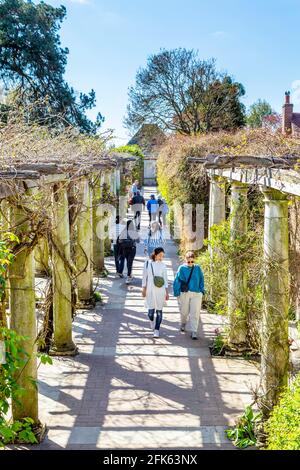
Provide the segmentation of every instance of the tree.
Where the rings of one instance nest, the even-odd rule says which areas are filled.
[[[251,105],[247,114],[247,124],[252,128],[256,128],[263,127],[264,122],[264,118],[271,115],[276,114],[273,110],[270,104],[265,100],[263,100],[259,99],[258,101]]]
[[[62,22],[66,14],[66,7],[55,8],[42,2],[36,5],[30,0],[0,0],[0,80],[4,83],[6,90],[13,90],[9,97],[15,104],[26,105],[38,102],[43,103],[33,109],[31,117],[35,119],[47,119],[55,122],[55,117],[59,114],[64,116],[65,123],[76,126],[81,132],[94,133],[104,120],[99,113],[95,123],[88,119],[85,112],[95,106],[96,99],[94,89],[87,94],[77,92],[63,79],[67,62],[68,48],[61,48],[60,38],[58,33]]]
[[[243,86],[235,81],[228,74],[222,74],[216,70],[214,59],[208,60],[200,60],[198,52],[181,48],[170,50],[161,50],[158,54],[152,55],[148,58],[147,66],[138,70],[135,85],[129,89],[129,102],[124,123],[131,131],[135,131],[144,124],[155,124],[165,131],[173,131],[186,135],[190,135],[224,129],[235,129],[244,125],[245,119],[244,105],[239,100],[245,93]]]

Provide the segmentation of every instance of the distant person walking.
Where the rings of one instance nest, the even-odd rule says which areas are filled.
[[[125,258],[121,256],[120,247],[120,243],[118,242],[119,236],[122,231],[125,227],[120,222],[120,215],[116,216],[115,224],[114,237],[112,241],[113,241],[113,250],[117,275],[120,277],[123,277],[124,262]]]
[[[145,207],[145,200],[143,196],[141,195],[139,191],[137,191],[134,195],[132,199],[130,204],[132,208],[134,215],[134,219],[136,227],[136,228],[139,232],[140,229],[141,217],[142,212]]]
[[[160,335],[160,328],[163,317],[163,307],[168,299],[169,301],[168,285],[167,270],[166,266],[163,262],[164,256],[164,249],[161,247],[157,247],[151,255],[151,259],[147,260],[144,265],[142,287],[142,295],[145,299],[145,305],[148,310],[148,315],[150,322],[150,326],[153,331],[153,337],[157,339]]]
[[[134,228],[133,220],[127,220],[126,226],[120,234],[117,241],[118,245],[119,261],[119,269],[118,273],[120,277],[123,277],[123,272],[126,259],[127,267],[127,273],[126,284],[129,284],[133,280],[132,273],[132,269],[133,263],[136,253],[136,247],[137,233]]]
[[[158,221],[152,221],[148,232],[147,238],[144,239],[144,253],[146,254],[150,257],[154,250],[158,247],[163,247],[165,243],[165,241],[163,237],[163,233]]]
[[[130,194],[132,198],[137,192],[140,192],[141,194],[142,189],[141,184],[140,186],[139,180],[135,180],[133,184],[132,185],[131,190],[131,194]]]
[[[185,263],[179,266],[173,285],[174,292],[174,296],[179,297],[179,301],[181,317],[181,332],[185,331],[188,318],[190,319],[191,327],[192,331],[191,336],[195,341],[198,337],[198,329],[202,304],[202,297],[205,291],[204,286],[204,278],[203,273],[199,265],[195,264],[195,257],[193,251],[187,251],[185,258]]]
[[[153,193],[150,197],[150,201],[149,199],[147,203],[147,208],[149,216],[149,223],[156,220],[158,214],[159,206],[154,194]]]
[[[161,203],[159,207],[159,222],[161,227],[165,228],[167,224],[166,218],[168,213],[169,213],[169,207],[165,199],[161,199]]]

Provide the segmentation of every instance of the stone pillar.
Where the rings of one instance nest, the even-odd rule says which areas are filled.
[[[120,170],[121,169],[117,168],[116,173],[116,185],[117,193],[119,193],[121,186],[121,181]]]
[[[225,221],[225,184],[219,181],[217,177],[211,176],[210,182],[209,205],[209,214],[208,237],[210,241],[211,235],[211,227],[219,224]],[[208,248],[210,255],[210,275],[212,279],[212,277],[214,266],[214,254],[217,254],[209,244]],[[213,301],[215,292],[214,291],[212,283],[209,287],[209,295],[211,300]]]
[[[92,255],[92,238],[93,234],[92,229],[92,217],[91,194],[91,188],[87,178],[84,178],[79,181],[81,200],[82,206],[80,212],[77,217],[77,230],[76,253],[76,265],[78,273],[77,280],[78,296],[79,300],[85,303],[90,303],[92,299],[93,285],[93,281],[91,265]]]
[[[94,180],[93,189],[93,225],[93,258],[94,270],[98,274],[102,273],[104,269],[104,239],[101,235],[101,229],[100,231],[102,221],[98,210],[100,205],[101,195],[101,179],[100,175],[96,175]]]
[[[246,302],[247,278],[243,263],[240,259],[233,257],[229,263],[228,282],[228,303],[229,325],[229,333],[228,340],[230,349],[241,351],[247,348],[247,306]],[[231,189],[231,206],[230,225],[231,241],[234,242],[247,233],[248,206],[247,203],[247,186],[241,183],[233,182]]]
[[[300,233],[299,229],[300,219],[300,198],[295,196],[291,197],[292,204],[289,208],[289,231],[290,245],[289,252],[290,264],[289,268],[290,272],[290,302],[295,308],[295,316],[296,321],[300,321]]]
[[[109,235],[109,213],[104,219],[104,233],[105,231],[104,246],[105,254],[109,256],[111,249],[111,241]],[[111,172],[106,172],[104,175],[104,182],[107,190],[110,192],[112,191],[111,182]]]
[[[7,322],[6,309],[9,303],[9,299],[10,285],[9,278],[8,276],[5,283],[5,287],[0,294],[0,326],[7,327]],[[1,201],[0,206],[1,206],[0,219],[1,232],[4,233],[10,231],[10,207],[8,201],[4,199]],[[1,233],[0,237],[1,239]]]
[[[17,253],[10,267],[11,310],[11,322],[10,326],[17,334],[29,338],[23,341],[22,346],[28,357],[24,356],[26,363],[25,367],[18,372],[17,383],[26,391],[19,397],[19,401],[12,399],[12,410],[14,421],[27,417],[31,417],[35,422],[38,422],[38,394],[37,385],[32,382],[37,380],[37,362],[36,351],[37,325],[35,307],[35,275],[34,254],[33,250],[24,248],[20,253]],[[29,229],[29,224],[27,216],[24,212],[21,207],[11,206],[12,227],[16,227],[14,231],[23,241]]]
[[[265,275],[264,298],[264,307],[261,332],[262,336],[261,381],[264,394],[264,414],[268,416],[270,409],[277,403],[279,395],[283,387],[287,385],[289,360],[288,331],[289,279],[289,271],[288,252],[289,248],[288,229],[288,201],[286,195],[277,190],[267,189],[263,191],[265,196],[264,248]]]
[[[76,355],[77,349],[72,339],[72,305],[71,274],[67,263],[71,263],[70,244],[70,235],[69,212],[66,183],[61,182],[55,184],[53,188],[53,239],[54,245],[52,249],[53,290],[53,308],[54,330],[54,344],[51,353],[57,355],[65,356]]]
[[[220,182],[216,177],[212,176],[210,182],[209,208],[209,239],[210,237],[210,230],[213,225],[217,225],[221,223],[225,220],[225,184]]]

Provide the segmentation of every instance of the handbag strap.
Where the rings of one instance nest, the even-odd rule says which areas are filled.
[[[188,282],[187,280],[187,284],[188,286],[191,279],[192,274],[195,266],[193,264],[193,266],[189,275]]]
[[[151,261],[150,265],[151,264],[152,273],[153,275],[153,280],[155,276],[154,274],[153,265]]]

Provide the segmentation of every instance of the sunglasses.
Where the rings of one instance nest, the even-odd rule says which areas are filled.
[[[189,260],[188,259],[187,264],[194,264],[194,260]]]

